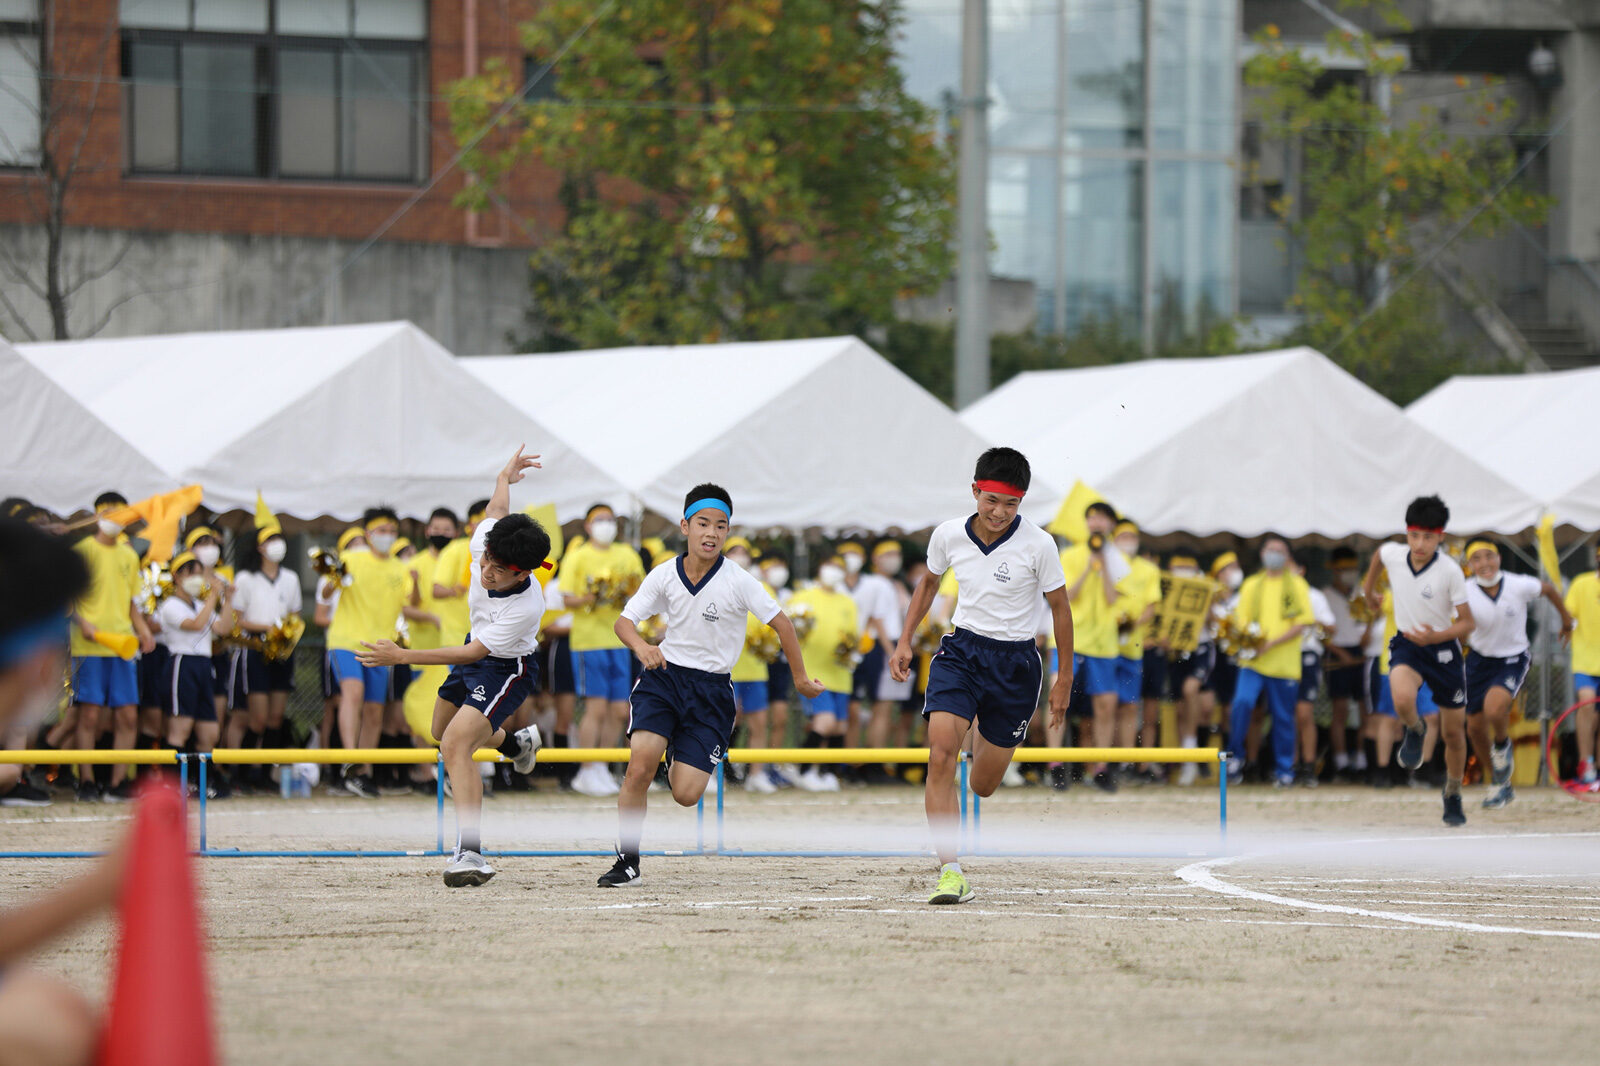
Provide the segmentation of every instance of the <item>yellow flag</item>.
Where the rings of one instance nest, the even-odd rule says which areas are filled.
[[[1088,532],[1085,520],[1085,512],[1088,506],[1097,502],[1106,502],[1103,496],[1079,480],[1075,483],[1055,516],[1046,529],[1078,545],[1088,541]]]
[[[1537,527],[1538,556],[1546,579],[1560,591],[1565,592],[1559,565],[1559,559],[1554,540],[1555,515],[1547,512],[1541,518]]]
[[[281,524],[269,507],[265,503],[263,495],[259,489],[258,490],[255,512],[255,523],[259,540],[262,531],[270,529],[281,534]]]
[[[173,492],[152,497],[108,512],[109,519],[127,526],[140,518],[147,524],[143,536],[151,543],[147,559],[165,562],[171,558],[180,520],[199,507],[203,494],[202,486],[195,484]]]

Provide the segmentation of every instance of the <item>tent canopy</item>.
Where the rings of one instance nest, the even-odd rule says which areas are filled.
[[[258,488],[274,511],[305,519],[328,515],[347,521],[380,502],[408,516],[424,516],[437,505],[459,508],[491,491],[494,477],[520,442],[543,455],[544,470],[534,471],[516,492],[524,502],[553,501],[562,520],[575,516],[593,495],[617,486],[548,429],[460,369],[447,351],[408,321],[364,325],[175,335],[23,345],[19,352],[177,482],[201,482],[207,506],[218,511],[253,508]]]
[[[734,496],[735,523],[746,527],[920,529],[971,511],[970,479],[973,463],[987,444],[942,404],[856,337],[805,340],[630,348],[548,355],[471,357],[460,362],[478,378],[518,400],[528,414],[551,426],[630,490],[643,506],[675,521],[689,489],[703,481],[719,482]]]
[[[18,495],[57,513],[68,514],[90,507],[95,496],[112,489],[134,501],[179,487],[154,460],[121,438],[118,433],[11,346],[0,339],[0,456],[0,495]]]
[[[1273,529],[1291,537],[1388,536],[1401,528],[1406,504],[1418,494],[1438,493],[1451,505],[1453,531],[1521,532],[1534,522],[1536,509],[1528,494],[1408,418],[1403,411],[1310,348],[1297,348],[1260,354],[1194,359],[1162,359],[1075,370],[1022,373],[961,413],[964,422],[990,439],[1022,448],[1042,475],[1059,486],[1080,478],[1153,533],[1258,535]]]
[[[1590,448],[1574,445],[1575,434],[1600,406],[1600,367],[1542,374],[1456,377],[1442,384],[1406,408],[1409,417],[1524,489],[1534,500],[1551,510],[1561,523],[1591,530],[1600,527],[1600,455]]]

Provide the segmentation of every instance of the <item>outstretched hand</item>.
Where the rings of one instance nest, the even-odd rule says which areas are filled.
[[[808,676],[794,679],[795,688],[801,695],[809,699],[813,699],[820,695],[825,689],[824,683]]]
[[[501,473],[501,477],[508,485],[520,482],[525,476],[526,469],[530,467],[540,468],[539,455],[524,455],[525,444],[520,446]]]
[[[361,642],[364,650],[355,652],[357,659],[364,667],[380,667],[398,665],[402,662],[401,650],[393,641],[381,640],[374,643]]]

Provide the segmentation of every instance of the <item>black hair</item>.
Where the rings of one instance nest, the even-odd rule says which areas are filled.
[[[116,491],[105,491],[95,498],[94,505],[96,511],[104,506],[122,506],[128,504],[126,498]]]
[[[611,513],[615,516],[615,509],[608,504],[601,502],[596,502],[589,507],[585,514],[585,523],[591,520],[596,511],[603,509]]]
[[[364,529],[375,521],[382,520],[392,521],[398,525],[400,521],[399,516],[393,508],[382,505],[367,509],[364,513],[361,524]]]
[[[431,513],[429,517],[429,522],[439,518],[443,518],[448,520],[459,528],[461,524],[460,520],[454,511],[446,507],[437,507]]]
[[[1085,517],[1097,513],[1102,514],[1115,522],[1120,520],[1120,516],[1112,505],[1104,501],[1096,501],[1089,504],[1085,510]]]
[[[485,513],[490,502],[488,498],[484,498],[475,501],[468,507],[468,515]]]
[[[1359,557],[1357,552],[1352,548],[1346,545],[1341,545],[1332,549],[1329,555],[1330,566],[1336,566],[1341,563],[1353,563],[1358,562]]]
[[[71,603],[89,588],[89,574],[83,558],[64,541],[41,532],[25,523],[0,517],[0,637],[53,617],[64,617]]]
[[[974,481],[991,480],[1003,482],[1023,490],[1028,490],[1031,480],[1031,470],[1028,460],[1021,452],[1009,447],[993,447],[982,453],[975,464]]]
[[[1289,542],[1288,538],[1273,530],[1269,530],[1262,535],[1259,542],[1259,546],[1264,548],[1267,543],[1275,540],[1283,543],[1286,549],[1290,548]],[[1290,552],[1292,560],[1292,549]]]
[[[234,567],[237,572],[244,572],[248,571],[259,572],[261,568],[262,558],[258,541],[259,529],[253,528],[245,534],[235,537],[233,543]],[[274,535],[282,535],[280,531]]]
[[[1198,566],[1199,555],[1191,545],[1185,544],[1178,544],[1171,548],[1169,552],[1169,557],[1178,556],[1185,556],[1195,560]]]
[[[775,548],[768,550],[763,550],[759,555],[759,562],[764,565],[770,562],[776,562],[783,563],[786,567],[790,561],[787,556],[782,550]]]
[[[684,500],[684,509],[687,510],[690,505],[702,499],[714,499],[726,504],[728,513],[731,519],[732,507],[731,495],[722,487],[713,483],[701,483],[687,493]]]
[[[497,521],[487,534],[485,545],[487,552],[500,562],[523,571],[531,571],[545,561],[551,549],[550,537],[539,523],[525,514],[513,513]]]
[[[24,520],[26,515],[35,510],[34,505],[25,498],[18,496],[12,496],[0,501],[0,517]]]
[[[194,558],[191,558],[176,569],[172,571],[172,576],[176,577],[181,574],[190,567],[202,567],[198,560]]]
[[[1443,500],[1436,496],[1423,496],[1415,499],[1408,505],[1405,515],[1406,526],[1415,526],[1430,529],[1444,529],[1448,524],[1450,512]]]

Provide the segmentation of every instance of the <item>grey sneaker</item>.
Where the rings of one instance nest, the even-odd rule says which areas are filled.
[[[1416,769],[1421,765],[1423,741],[1425,736],[1425,727],[1419,719],[1418,727],[1414,730],[1408,728],[1404,730],[1396,760],[1402,768],[1410,770]]]
[[[1506,784],[1500,786],[1490,793],[1482,802],[1483,809],[1501,809],[1505,807],[1515,798],[1512,785]]]
[[[531,725],[513,734],[518,746],[518,752],[512,762],[512,767],[517,773],[525,775],[531,774],[535,767],[537,753],[543,741],[537,725]]]
[[[473,887],[482,885],[491,879],[496,872],[479,852],[467,851],[459,854],[451,864],[447,866],[443,874],[444,884],[449,887]]]
[[[1495,787],[1508,785],[1513,768],[1513,754],[1512,745],[1509,739],[1503,744],[1491,744],[1492,783]]]

